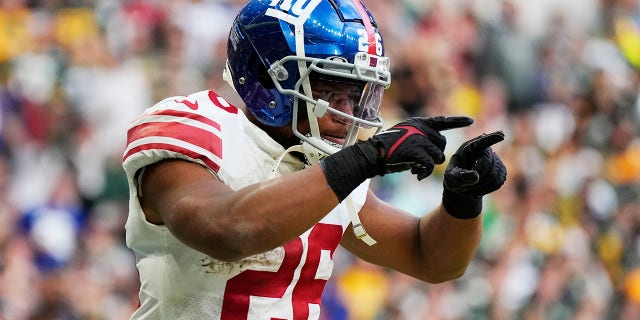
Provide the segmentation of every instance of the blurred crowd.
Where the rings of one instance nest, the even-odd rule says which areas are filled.
[[[336,250],[334,276],[327,284],[323,305],[325,319],[640,319],[640,0],[400,0],[364,0],[381,28],[387,55],[392,57],[392,84],[384,98],[382,111],[386,126],[414,115],[465,114],[477,120],[469,129],[447,131],[447,153],[452,154],[460,143],[483,132],[504,131],[507,139],[494,147],[509,169],[507,184],[485,199],[484,232],[479,251],[463,278],[441,284],[426,284],[355,259],[342,250]],[[240,101],[222,80],[228,29],[243,0],[75,0],[0,0],[0,319],[127,319],[137,305],[138,280],[133,255],[125,246],[123,225],[127,214],[128,187],[120,163],[128,124],[144,109],[163,97],[213,89],[236,104]],[[374,191],[382,198],[420,217],[440,203],[443,165],[425,183],[403,172],[373,179]]]

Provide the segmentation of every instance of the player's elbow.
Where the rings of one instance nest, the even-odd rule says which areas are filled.
[[[445,282],[457,279],[464,275],[466,268],[459,270],[448,270],[440,272],[431,272],[427,275],[424,276],[422,280],[432,284],[436,284]]]
[[[251,244],[251,240],[247,239],[251,233],[242,230],[242,226],[232,223],[216,223],[209,226],[207,237],[206,246],[201,250],[213,258],[226,262],[235,262],[257,253],[255,248]]]
[[[457,279],[464,275],[468,267],[468,263],[459,263],[451,264],[447,263],[443,264],[435,264],[430,264],[422,266],[421,271],[416,277],[423,281],[428,283],[435,284],[441,283]]]
[[[241,233],[234,230],[234,228],[224,226],[224,225],[217,224],[209,227],[204,235],[200,238],[195,239],[195,241],[184,240],[185,244],[199,251],[200,251],[217,260],[227,262],[235,262],[254,254],[246,244]]]

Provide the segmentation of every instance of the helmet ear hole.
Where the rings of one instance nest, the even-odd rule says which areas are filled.
[[[257,61],[257,78],[259,83],[266,89],[273,89],[275,88],[275,84],[274,84],[272,79],[269,75],[266,68],[263,63]]]
[[[276,88],[271,78],[268,73],[266,68],[257,55],[254,51],[247,60],[247,66],[246,70],[248,75],[255,77],[262,87],[269,90]]]

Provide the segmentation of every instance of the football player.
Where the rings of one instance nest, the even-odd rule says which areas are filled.
[[[211,90],[168,98],[151,107],[130,125],[123,163],[130,186],[130,210],[126,226],[126,242],[135,254],[141,282],[140,304],[132,319],[318,319],[324,285],[331,275],[333,254],[339,244],[364,260],[434,284],[462,276],[476,250],[481,236],[482,196],[498,189],[506,180],[506,168],[490,147],[504,138],[501,132],[487,133],[463,143],[450,160],[444,176],[444,191],[442,195],[442,205],[420,219],[382,201],[368,189],[370,177],[408,169],[422,180],[431,174],[435,164],[443,164],[446,139],[439,131],[470,126],[474,120],[464,117],[411,118],[383,132],[379,113],[383,92],[390,84],[389,57],[385,57],[383,43],[374,18],[359,0],[251,0],[241,9],[229,33],[226,78],[246,104],[239,109]],[[379,132],[366,140],[358,141],[358,129],[377,128]]]

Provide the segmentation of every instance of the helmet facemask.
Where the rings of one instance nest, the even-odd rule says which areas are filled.
[[[295,135],[315,148],[317,155],[311,156],[319,159],[335,152],[345,146],[351,145],[357,140],[359,128],[376,128],[380,130],[383,124],[379,116],[379,112],[383,91],[390,84],[389,58],[372,55],[364,52],[358,52],[354,58],[355,63],[350,63],[340,57],[332,57],[324,59],[294,56],[288,56],[272,64],[268,71],[278,91],[293,96],[292,130]],[[344,142],[340,145],[321,137],[317,120],[328,113],[333,114],[349,126]],[[339,94],[348,95],[353,101],[353,109],[344,112],[331,105],[331,92],[323,93],[314,88],[319,83],[330,88],[346,88],[351,92]],[[293,61],[297,63],[299,76],[293,88],[287,90],[281,83],[289,77],[284,65]],[[311,132],[307,134],[298,130],[298,123],[300,111],[307,114]]]

